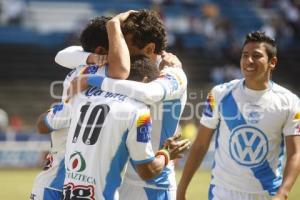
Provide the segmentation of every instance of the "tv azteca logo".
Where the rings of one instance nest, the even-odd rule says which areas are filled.
[[[69,171],[77,172],[81,172],[84,171],[86,167],[86,163],[83,157],[80,152],[76,152],[72,154],[69,159],[68,170]]]

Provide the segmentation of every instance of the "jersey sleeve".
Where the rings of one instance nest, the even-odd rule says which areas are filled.
[[[219,114],[219,109],[217,103],[218,90],[218,86],[215,86],[208,94],[206,100],[204,103],[204,106],[200,123],[206,127],[212,129],[216,129],[219,122],[220,115]]]
[[[60,103],[52,107],[48,112],[44,119],[45,124],[47,125],[49,129],[54,130],[60,129],[62,128],[66,128],[70,126],[71,118],[71,105],[69,104]]]
[[[164,90],[162,86],[154,81],[149,83],[145,83],[127,80],[120,80],[108,78],[103,78],[103,80],[100,86],[102,90],[120,94],[130,97],[149,105],[157,102],[163,99],[164,95]]]
[[[152,82],[154,82],[160,84],[164,91],[164,96],[161,98],[164,100],[171,100],[178,99],[183,95],[187,88],[187,78],[184,72],[181,68],[173,67],[165,67],[161,72],[161,74],[159,78]]]
[[[74,68],[76,69],[71,70],[67,76],[66,75],[64,82],[63,81],[63,86],[62,99],[61,97],[62,101],[63,103],[66,100],[67,96],[67,91],[70,85],[70,82],[77,76],[79,68],[78,70],[78,68]]]
[[[129,153],[129,155],[131,159],[134,164],[141,164],[149,162],[153,160],[155,155],[154,154],[151,143],[151,139],[152,123],[149,109],[145,106],[145,108],[141,109],[138,110],[133,120],[131,128],[129,130],[127,139],[126,143]]]
[[[289,99],[291,99],[291,104],[289,107],[288,115],[285,125],[284,123],[283,132],[284,136],[295,135],[300,135],[300,102],[299,98],[295,95],[292,96],[294,97]]]
[[[162,70],[161,76],[157,79],[149,83],[143,83],[134,81],[126,80],[119,80],[107,78],[103,78],[101,82],[101,90],[108,91],[128,96],[149,105],[165,100],[171,100],[180,98],[186,90],[187,86],[187,79],[185,74],[182,69],[178,68],[169,67]]]
[[[78,66],[85,65],[88,57],[91,54],[87,52],[84,52],[82,47],[80,46],[70,46],[58,52],[56,56],[55,57],[55,62],[60,65],[64,67],[72,69]]]

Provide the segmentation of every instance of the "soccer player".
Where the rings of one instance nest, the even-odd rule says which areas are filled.
[[[166,149],[159,150],[155,155],[153,151],[150,140],[152,126],[149,108],[145,104],[116,93],[106,92],[96,88],[90,88],[81,95],[77,95],[67,104],[60,104],[60,109],[53,109],[45,115],[44,120],[39,120],[39,127],[50,130],[70,127],[68,133],[65,159],[66,171],[66,175],[64,183],[63,196],[63,200],[80,199],[95,199],[99,200],[104,199],[120,199],[117,190],[121,183],[121,173],[126,166],[129,156],[132,163],[135,163],[136,171],[142,179],[149,179],[158,175],[168,163],[170,159],[177,158],[180,151],[175,150],[169,153]],[[157,77],[159,73],[155,63],[148,58],[139,55],[137,58],[132,58],[132,64],[129,79],[137,81],[148,80],[150,81]]]
[[[44,169],[36,178],[34,182],[31,197],[32,200],[53,199],[60,199],[62,192],[65,170],[64,164],[65,148],[68,129],[62,129],[60,130],[54,130],[51,134],[51,148],[50,152],[47,156],[47,164]],[[111,19],[107,17],[97,17],[90,21],[81,34],[80,39],[83,49],[94,53],[87,55],[86,59],[94,63],[100,60],[102,54],[107,55],[109,43],[107,34],[106,25],[107,21]],[[130,64],[127,59],[127,65],[122,64],[122,60],[120,63],[113,63],[109,68],[108,66],[100,68],[96,65],[88,65],[90,66],[83,65],[72,70],[67,76],[64,82],[63,94],[62,101],[66,100],[66,96],[69,85],[69,81],[73,79],[76,76],[82,74],[96,74],[107,75],[121,79],[127,78],[129,73],[129,69],[128,65]],[[113,40],[111,45],[121,47],[126,44],[124,39],[122,40]],[[125,54],[129,55],[129,52],[124,51],[124,47],[116,50],[115,54]],[[118,16],[119,20],[122,20],[122,18],[130,13],[125,13]],[[121,32],[118,26],[116,30],[111,30],[120,33]],[[52,109],[56,110],[60,108],[58,104]],[[118,50],[123,50],[122,53]],[[125,49],[126,51],[127,45]]]
[[[178,186],[177,195],[177,200],[185,200],[187,187],[203,159],[207,151],[212,137],[215,131],[215,153],[209,196],[209,200],[221,200],[225,199],[236,200],[286,200],[299,173],[300,167],[300,111],[299,98],[288,90],[271,81],[271,74],[277,64],[276,49],[275,41],[261,32],[256,31],[248,34],[244,43],[240,60],[241,70],[244,78],[215,86],[208,95],[207,100],[200,123],[198,135],[192,147],[184,168],[183,174]],[[283,173],[283,164],[285,152],[286,147],[286,165]]]
[[[167,138],[173,136],[175,132],[181,115],[186,102],[187,78],[183,70],[178,67],[166,67],[162,69],[160,77],[154,81],[147,83],[139,83],[127,80],[116,80],[100,77],[98,77],[98,84],[88,83],[87,78],[81,77],[72,81],[71,86],[73,92],[84,90],[89,86],[96,86],[105,91],[114,92],[131,97],[150,105],[150,111],[153,122],[153,129],[151,142],[154,150],[159,150],[163,145]],[[124,34],[131,55],[142,54],[156,61],[158,66],[162,58],[164,59],[169,56],[175,58],[171,54],[162,54],[166,47],[166,34],[164,25],[155,12],[143,10],[135,13],[131,13],[122,26],[122,30]],[[130,163],[125,174],[125,178],[120,190],[120,197],[123,199],[139,200],[148,199],[176,199],[176,184],[174,166],[174,162],[170,163],[159,176],[149,181],[142,180],[136,173],[134,163]],[[57,56],[56,60],[63,61],[73,57],[74,51],[70,51],[62,50]],[[84,52],[81,61],[76,65],[86,64],[86,55]],[[80,50],[76,52],[77,61],[79,61]],[[58,63],[65,66],[63,62]],[[68,60],[66,63],[70,63]]]

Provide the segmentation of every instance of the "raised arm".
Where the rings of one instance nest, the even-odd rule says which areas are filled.
[[[133,11],[126,11],[128,12],[121,13],[117,15],[107,22],[106,28],[107,28],[109,43],[108,59],[109,67],[109,77],[114,78],[118,78],[125,79],[129,76],[130,68],[130,59],[129,50],[126,43],[124,36],[121,30],[121,25]]]
[[[87,52],[84,52],[82,47],[80,46],[70,46],[58,52],[56,56],[55,57],[55,62],[60,65],[64,67],[72,69],[78,66],[87,64],[87,60],[91,53]]]

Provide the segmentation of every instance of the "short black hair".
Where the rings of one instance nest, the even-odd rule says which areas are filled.
[[[96,17],[89,21],[89,22],[82,32],[80,36],[80,42],[85,52],[93,52],[94,54],[96,47],[100,46],[108,50],[109,46],[108,36],[106,28],[106,24],[111,18],[112,17],[99,16],[101,17]]]
[[[133,56],[130,58],[131,62],[131,67],[129,77],[126,79],[131,80],[132,80],[140,82],[146,77],[148,78],[147,81],[149,82],[155,80],[159,75],[159,70],[155,62],[153,61],[149,58],[143,55],[135,55],[137,56]]]
[[[246,39],[243,45],[243,47],[247,44],[251,42],[264,43],[266,48],[266,52],[269,60],[274,57],[276,57],[277,53],[277,48],[275,40],[265,34],[265,32],[257,31],[253,31],[255,32],[251,32],[246,35]]]
[[[141,49],[145,47],[148,43],[152,42],[155,43],[155,53],[159,55],[162,51],[166,49],[167,43],[167,39],[165,27],[162,21],[156,12],[143,9],[144,10],[140,10],[137,12],[131,13],[127,19],[125,21],[123,27],[122,25],[122,30],[123,34],[132,34],[133,44],[134,45]]]

